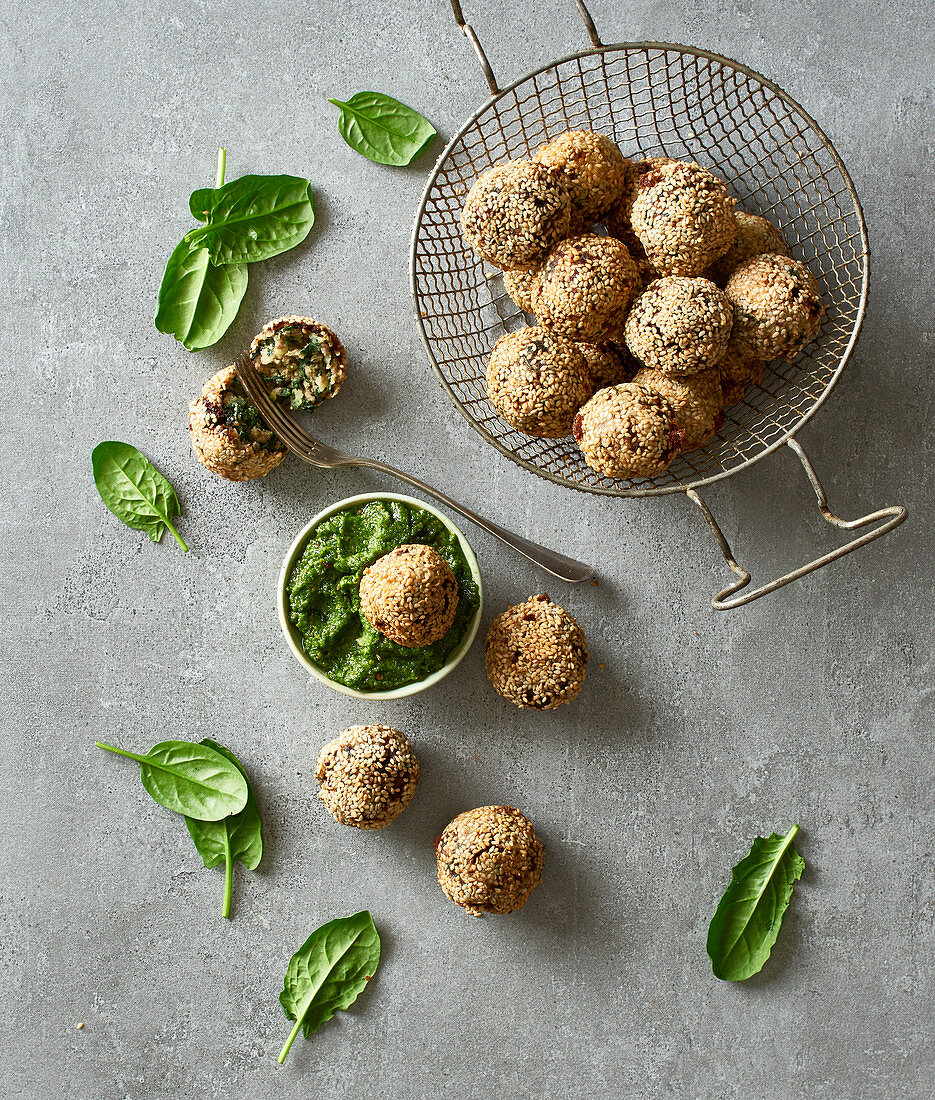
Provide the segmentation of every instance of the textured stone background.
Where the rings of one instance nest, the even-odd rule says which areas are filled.
[[[805,1],[592,4],[604,38],[684,41],[726,52],[775,78],[825,125],[852,173],[871,226],[873,289],[861,343],[840,385],[803,437],[842,515],[898,501],[913,511],[899,532],[799,585],[727,616],[707,606],[726,573],[700,519],[683,499],[620,502],[574,495],[523,473],[487,447],[456,415],[429,370],[409,311],[407,249],[413,211],[441,137],[413,169],[391,170],[363,161],[340,141],[329,97],[375,87],[423,109],[446,139],[486,94],[473,56],[444,3],[194,2],[4,2],[0,84],[4,485],[3,785],[0,944],[4,985],[0,1085],[3,1100],[487,1096],[754,1098],[930,1097],[933,1069],[931,541],[924,488],[932,464],[932,7]],[[399,705],[366,705],[327,693],[303,674],[281,641],[271,598],[281,558],[297,527],[332,499],[394,484],[363,472],[319,473],[289,461],[265,482],[239,487],[211,478],[188,454],[185,402],[271,315],[312,311],[340,331],[353,367],[342,397],[320,414],[322,434],[420,473],[537,539],[600,565],[601,587],[548,587],[584,624],[592,645],[591,678],[575,706],[532,717],[503,705],[484,682],[479,644],[443,687]],[[306,246],[256,269],[239,320],[218,347],[192,356],[152,328],[153,301],[166,257],[188,223],[187,194],[212,182],[218,143],[229,147],[228,172],[293,171],[313,179],[318,222]],[[167,736],[216,736],[240,753],[254,777],[267,828],[267,854],[259,873],[237,873],[234,921],[219,919],[220,871],[205,872],[180,820],[147,799],[132,767],[90,747],[102,735],[141,748]],[[520,915],[475,922],[447,903],[435,883],[431,841],[455,811],[500,800],[527,810],[547,844],[546,880]],[[807,870],[768,968],[743,986],[714,980],[703,948],[707,923],[730,870],[754,836],[800,821]],[[383,835],[337,827],[317,804],[312,769],[318,746],[346,724],[384,720],[408,730],[423,760],[423,784],[411,810]],[[277,1067],[274,1056],[289,1028],[277,1001],[287,957],[320,921],[369,906],[385,943],[381,972],[358,1003]],[[778,455],[708,493],[739,555],[766,576],[837,540],[823,528],[792,456]],[[89,451],[100,438],[129,439],[151,456],[180,489],[189,556],[124,529],[101,505],[90,478]],[[499,74],[510,77],[586,43],[570,2],[471,2],[466,6]],[[541,574],[470,528],[488,587],[487,623],[499,609],[544,587]]]

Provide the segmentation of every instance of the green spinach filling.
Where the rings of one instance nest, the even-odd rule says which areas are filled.
[[[421,680],[441,668],[465,636],[479,604],[479,591],[457,536],[430,512],[396,500],[380,500],[347,509],[326,518],[314,529],[286,582],[287,613],[301,647],[312,662],[334,681],[357,690],[388,690]],[[431,546],[447,561],[457,579],[459,592],[458,610],[451,628],[439,641],[424,647],[405,647],[392,642],[373,628],[360,612],[359,585],[363,571],[380,557],[400,545],[413,543]]]

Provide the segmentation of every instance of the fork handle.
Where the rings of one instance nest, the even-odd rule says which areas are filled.
[[[486,519],[419,479],[389,465],[373,460],[357,458],[353,464],[386,473],[416,488],[467,519],[512,548],[550,574],[562,580],[573,583],[589,580],[594,576],[594,569],[582,563],[534,543]]]

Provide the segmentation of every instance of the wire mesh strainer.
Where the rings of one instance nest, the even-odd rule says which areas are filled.
[[[666,43],[602,44],[582,0],[576,0],[593,47],[556,61],[500,89],[473,29],[465,23],[458,0],[451,0],[457,23],[473,43],[492,93],[449,143],[430,178],[417,213],[412,242],[411,273],[417,320],[430,360],[457,409],[486,440],[522,467],[566,487],[612,496],[649,496],[682,491],[701,509],[738,581],[715,597],[712,605],[721,610],[748,602],[884,534],[905,519],[906,510],[894,506],[848,522],[831,514],[814,470],[793,435],[820,406],[849,359],[864,317],[869,277],[867,233],[858,197],[841,159],[816,122],[775,84],[744,66],[707,51]],[[500,272],[481,261],[462,238],[459,218],[466,192],[480,173],[502,160],[530,156],[537,146],[565,129],[594,129],[610,135],[629,156],[665,156],[695,160],[724,177],[745,210],[769,217],[817,277],[827,313],[818,337],[794,363],[774,362],[740,404],[726,411],[724,427],[705,447],[678,457],[666,472],[652,479],[613,480],[591,470],[572,439],[542,439],[522,435],[498,417],[486,395],[484,381],[487,356],[499,335],[531,323],[505,292]],[[786,443],[801,459],[827,521],[845,528],[882,525],[795,571],[739,596],[751,576],[734,561],[723,535],[696,489],[743,469]]]

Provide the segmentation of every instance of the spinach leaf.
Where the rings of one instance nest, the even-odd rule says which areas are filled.
[[[186,816],[185,823],[206,868],[214,868],[223,862],[225,870],[222,916],[229,919],[232,890],[233,864],[236,859],[250,870],[255,869],[261,860],[263,849],[261,821],[250,781],[236,756],[228,749],[210,739],[201,739],[200,744],[213,749],[235,765],[247,783],[247,802],[240,812],[216,821],[205,821]]]
[[[349,146],[367,158],[378,163],[395,166],[407,166],[436,133],[435,128],[419,113],[395,99],[378,92],[358,92],[347,102],[328,100],[340,109],[339,132]]]
[[[190,199],[190,209],[204,224],[186,234],[184,240],[193,251],[205,246],[214,265],[241,264],[269,259],[296,246],[306,238],[314,223],[314,215],[310,182],[304,178],[286,175],[245,175],[211,191],[207,189],[195,190]]]
[[[95,484],[106,507],[125,524],[131,528],[144,531],[152,541],[159,542],[166,527],[186,553],[188,549],[171,520],[180,515],[180,505],[174,489],[161,473],[133,446],[119,441],[106,441],[98,444],[92,452],[92,467]]]
[[[199,820],[215,821],[244,810],[249,794],[247,781],[240,768],[215,749],[207,745],[178,740],[157,743],[145,756],[100,742],[94,742],[97,747],[140,762],[140,776],[144,787],[153,799],[168,809]]]
[[[795,824],[784,837],[774,833],[767,838],[756,837],[748,855],[733,868],[731,881],[720,902],[709,927],[707,949],[715,976],[723,980],[736,981],[743,980],[758,972],[766,961],[776,940],[796,882],[801,876],[806,866],[792,842],[800,827]]]
[[[380,959],[380,939],[369,911],[362,911],[353,915],[330,921],[316,929],[304,944],[290,959],[280,1000],[287,1018],[297,1021],[277,1059],[283,1063],[295,1038],[302,1028],[307,1039],[339,1009],[347,1009],[355,1000],[375,972]]]
[[[215,265],[211,260],[208,247],[193,247],[186,238],[175,249],[169,259],[158,294],[155,326],[158,331],[172,335],[190,351],[201,350],[216,343],[226,331],[236,316],[249,282],[246,264]]]

